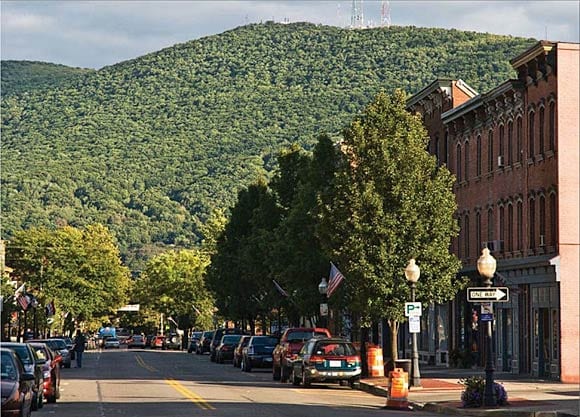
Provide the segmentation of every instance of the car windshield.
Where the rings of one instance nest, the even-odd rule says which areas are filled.
[[[7,347],[15,351],[15,352],[18,356],[22,362],[23,364],[28,365],[33,363],[34,358],[31,356],[30,351],[27,346],[28,345],[4,345],[4,347]]]
[[[45,342],[53,349],[59,350],[63,350],[66,349],[66,343],[61,339],[51,339]]]
[[[253,342],[252,340],[253,345],[266,346],[275,346],[278,342],[277,338],[271,337],[254,337]]]
[[[16,364],[14,363],[12,358],[8,352],[2,352],[1,357],[1,368],[0,375],[2,380],[9,380],[13,381],[17,380],[17,375]]]
[[[327,341],[329,342],[324,341],[322,342],[318,342],[314,348],[314,354],[324,356],[355,356],[357,353],[354,347],[349,343],[345,342]]]
[[[37,356],[41,359],[47,360],[49,359],[48,354],[45,347],[38,345],[31,345],[36,352]]]
[[[237,344],[241,338],[241,335],[227,335],[222,338],[222,343],[227,344]]]
[[[201,332],[194,332],[191,337],[192,339],[196,339],[199,340],[201,338],[202,334]]]
[[[323,334],[316,332],[316,333],[312,331],[297,331],[288,334],[288,341],[292,342],[299,341],[303,341],[311,339],[314,335],[326,336],[326,334],[322,333]]]
[[[139,341],[139,342],[143,341],[143,337],[138,335],[134,336],[132,338],[133,341]]]

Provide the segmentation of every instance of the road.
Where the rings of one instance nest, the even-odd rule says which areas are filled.
[[[83,368],[62,369],[62,395],[56,404],[45,404],[43,409],[33,413],[33,417],[53,416],[58,417],[174,417],[197,416],[228,417],[353,417],[368,416],[409,417],[409,412],[383,409],[386,399],[334,384],[322,385],[315,384],[309,389],[272,381],[271,371],[255,369],[250,373],[245,373],[229,364],[217,364],[210,362],[207,355],[201,356],[176,351],[128,350],[122,348],[115,350],[85,352]],[[427,416],[429,413],[413,412],[413,416]]]

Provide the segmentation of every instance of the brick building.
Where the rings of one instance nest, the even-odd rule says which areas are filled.
[[[462,81],[438,80],[410,98],[407,108],[422,115],[430,137],[430,152],[456,176],[455,193],[458,205],[457,218],[461,231],[452,248],[463,263],[461,274],[469,277],[474,285],[482,283],[475,266],[483,247],[488,247],[499,263],[493,285],[510,287],[510,302],[494,303],[494,358],[496,369],[566,382],[579,382],[580,334],[579,296],[580,234],[580,201],[579,44],[542,41],[510,61],[518,76],[483,94],[478,94]],[[425,319],[420,344],[423,357],[445,364],[452,349],[467,350],[483,346],[483,337],[475,319],[480,313],[478,305],[467,303],[464,290],[450,305],[433,306]],[[486,359],[481,355],[477,360],[482,365]]]

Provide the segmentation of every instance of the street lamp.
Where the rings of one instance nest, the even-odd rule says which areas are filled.
[[[326,318],[328,311],[327,298],[328,284],[326,278],[323,277],[320,282],[318,286],[319,293],[322,295],[322,301],[320,305],[321,323],[321,327],[327,328]]]
[[[488,321],[487,324],[486,341],[485,345],[486,355],[485,378],[485,386],[483,402],[486,406],[497,406],[497,400],[494,388],[494,370],[492,346],[492,321]],[[477,264],[477,268],[480,275],[486,279],[482,283],[489,288],[492,286],[492,282],[496,269],[496,261],[487,247],[482,250],[482,254],[478,259]]]
[[[417,333],[413,332],[412,334],[412,350],[411,385],[414,387],[420,387],[421,385],[419,365],[419,358],[417,344]],[[415,294],[416,284],[420,276],[420,268],[415,264],[415,259],[411,258],[405,270],[405,276],[410,285],[412,302],[415,302]]]

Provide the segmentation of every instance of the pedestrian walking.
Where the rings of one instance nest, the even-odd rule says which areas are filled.
[[[85,337],[82,333],[80,329],[78,329],[76,335],[74,339],[74,344],[73,349],[75,352],[77,368],[81,368],[82,366],[82,361],[83,353],[85,349],[86,338]]]

